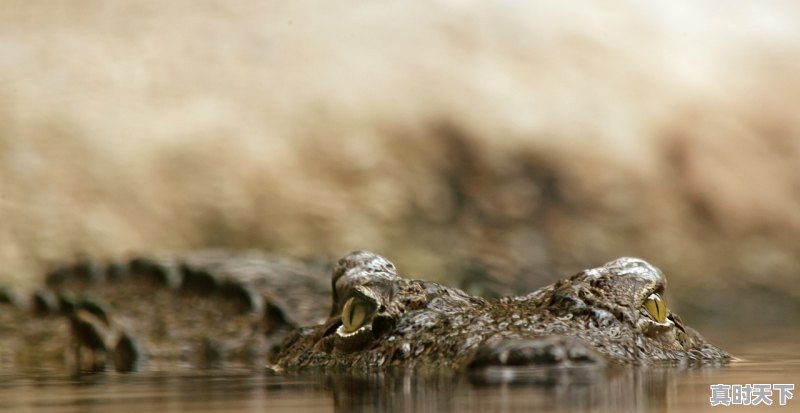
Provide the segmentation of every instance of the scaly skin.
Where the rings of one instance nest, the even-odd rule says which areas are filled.
[[[111,368],[121,371],[146,370],[166,371],[190,368],[263,368],[285,334],[298,326],[324,321],[328,310],[320,305],[329,295],[323,270],[315,266],[279,259],[255,251],[234,253],[214,250],[174,256],[135,259],[124,265],[112,264],[104,268],[88,261],[57,269],[47,276],[47,288],[35,293],[30,305],[19,303],[0,306],[0,365],[5,371],[55,367],[69,365],[78,370],[100,370]]]
[[[456,369],[464,367],[477,368],[495,365],[581,364],[675,362],[719,362],[731,358],[727,353],[708,343],[694,330],[684,325],[678,316],[667,310],[665,319],[660,323],[645,309],[645,301],[654,293],[663,295],[667,280],[658,269],[640,259],[621,258],[598,268],[588,270],[524,296],[491,300],[470,296],[460,290],[425,281],[401,278],[394,265],[384,258],[369,252],[355,252],[341,259],[333,272],[333,305],[329,320],[322,325],[300,329],[288,337],[275,361],[280,368],[321,367],[354,370],[367,370],[395,365]],[[363,304],[366,321],[360,328],[349,332],[342,325],[343,311],[351,298]]]
[[[332,299],[320,268],[282,261],[256,252],[234,253],[218,251],[204,251],[186,255],[134,260],[125,265],[111,265],[103,269],[85,261],[50,273],[46,288],[33,296],[32,311],[21,305],[0,306],[0,367],[7,370],[71,365],[78,369],[101,370],[112,367],[120,371],[273,366],[276,370],[310,368],[362,371],[381,369],[396,365],[440,370],[473,369],[495,366],[675,362],[725,362],[731,356],[706,341],[663,306],[660,315],[647,309],[648,296],[663,295],[667,283],[661,271],[639,259],[623,258],[583,272],[524,296],[489,300],[432,282],[402,278],[393,264],[377,254],[361,251],[344,256],[332,271]]]

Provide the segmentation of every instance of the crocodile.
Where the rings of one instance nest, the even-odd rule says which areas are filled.
[[[33,317],[17,306],[0,314],[0,367],[4,360],[68,359],[79,369],[103,370],[109,363],[117,370],[266,366],[275,371],[311,369],[369,371],[399,366],[437,370],[480,369],[517,366],[558,366],[657,363],[725,363],[732,356],[709,343],[665,306],[666,277],[659,269],[638,258],[620,258],[522,296],[493,299],[472,296],[459,289],[434,282],[404,278],[391,261],[369,251],[355,251],[338,260],[328,282],[321,266],[280,262],[260,253],[203,252],[180,257],[138,258],[123,266],[114,264],[101,268],[86,261],[51,272],[44,288],[32,298]],[[33,328],[23,328],[13,320],[24,320]]]
[[[177,255],[138,257],[124,263],[100,264],[87,259],[56,268],[45,276],[45,286],[26,299],[19,298],[8,289],[0,290],[0,326],[0,370],[26,370],[69,366],[80,372],[104,370],[108,367],[124,372],[137,370],[164,371],[192,368],[252,368],[265,365],[286,333],[300,326],[312,324],[325,320],[327,309],[318,305],[329,297],[325,266],[278,257],[258,251],[201,250]]]
[[[526,295],[492,300],[471,296],[460,290],[433,282],[403,278],[390,260],[370,252],[360,251],[347,255],[338,262],[332,273],[332,306],[328,320],[320,325],[297,329],[286,338],[276,358],[276,365],[286,368],[318,367],[367,370],[383,366],[399,365],[454,369],[463,368],[476,369],[495,366],[565,365],[655,363],[662,362],[682,364],[723,362],[731,358],[728,353],[709,343],[666,307],[663,297],[666,290],[666,278],[660,270],[643,260],[635,258],[619,258],[600,267],[587,270]]]

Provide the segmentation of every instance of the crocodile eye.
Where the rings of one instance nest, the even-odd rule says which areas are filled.
[[[344,305],[341,318],[345,333],[350,333],[354,332],[363,326],[376,311],[376,304],[357,296],[353,296]]]
[[[666,306],[664,302],[661,297],[657,294],[653,292],[646,300],[644,306],[648,313],[659,323],[665,323],[667,314],[666,311]]]

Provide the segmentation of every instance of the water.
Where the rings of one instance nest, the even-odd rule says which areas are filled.
[[[733,409],[739,411],[800,411],[800,386],[794,393],[799,395],[782,408],[777,405],[777,392],[774,406],[710,407],[710,384],[798,383],[800,377],[799,334],[793,331],[738,335],[733,332],[717,335],[716,342],[741,358],[725,367],[678,368],[674,367],[623,367],[607,369],[532,369],[525,371],[495,371],[484,375],[471,377],[465,374],[421,375],[402,371],[368,375],[275,375],[263,372],[191,372],[160,374],[127,374],[106,373],[79,377],[45,371],[0,375],[0,410],[50,412],[238,411],[342,412],[383,411],[411,412],[416,411],[447,412],[489,411],[493,413],[523,411],[619,411],[644,410],[667,411],[716,411]]]

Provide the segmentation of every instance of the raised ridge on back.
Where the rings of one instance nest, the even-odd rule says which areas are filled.
[[[87,260],[55,269],[46,276],[46,288],[36,292],[30,304],[19,303],[0,310],[9,319],[0,325],[24,325],[25,329],[10,327],[8,334],[0,336],[0,346],[8,354],[9,364],[19,366],[61,364],[65,361],[79,369],[101,370],[112,364],[118,371],[221,367],[238,367],[259,368],[266,364],[284,334],[298,326],[322,322],[328,311],[315,304],[329,295],[324,268],[255,251],[202,250],[181,254],[132,258],[129,262],[103,265]],[[50,344],[45,345],[41,336],[48,331]]]
[[[658,363],[725,363],[731,355],[712,345],[669,310],[664,301],[666,278],[659,269],[638,258],[620,258],[597,268],[589,269],[523,296],[485,299],[434,282],[404,278],[390,260],[368,251],[357,251],[342,257],[329,273],[323,266],[284,259],[256,251],[207,250],[186,253],[135,258],[126,263],[100,264],[87,260],[56,269],[47,275],[45,285],[26,303],[7,289],[0,289],[0,367],[7,369],[69,364],[80,370],[170,370],[190,368],[262,368],[268,365],[277,370],[312,368],[364,371],[400,366],[444,370],[523,366],[556,366]]]

